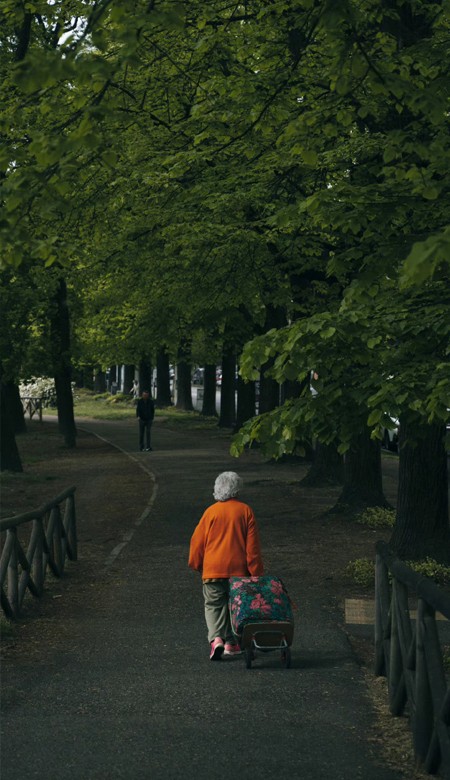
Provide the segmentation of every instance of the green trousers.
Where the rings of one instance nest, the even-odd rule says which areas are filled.
[[[208,641],[212,642],[215,638],[219,637],[225,642],[235,644],[236,639],[232,631],[229,610],[229,583],[228,579],[223,579],[212,582],[203,582],[203,591],[205,611],[205,616],[208,632]]]

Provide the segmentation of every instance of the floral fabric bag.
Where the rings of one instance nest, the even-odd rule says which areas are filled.
[[[244,625],[250,622],[273,621],[293,621],[293,614],[291,600],[281,580],[274,576],[265,575],[258,577],[230,577],[230,612],[232,628],[237,637],[241,635]]]

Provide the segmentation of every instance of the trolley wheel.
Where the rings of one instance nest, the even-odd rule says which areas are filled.
[[[245,656],[246,668],[250,670],[252,663],[253,653],[251,648],[247,648],[245,651]]]
[[[291,664],[291,652],[289,647],[286,648],[282,650],[282,661],[285,668],[290,668]]]

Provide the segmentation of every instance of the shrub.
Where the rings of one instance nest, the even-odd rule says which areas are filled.
[[[423,561],[405,561],[405,564],[419,574],[430,578],[439,585],[450,585],[450,567],[443,565],[432,559],[428,558]],[[374,584],[375,572],[375,562],[367,558],[360,558],[349,562],[344,571],[345,575],[351,579],[360,586],[365,587],[369,587]]]
[[[344,571],[345,575],[353,580],[357,584],[366,588],[373,586],[375,579],[375,563],[373,560],[366,558],[360,558],[349,562]]]
[[[448,646],[444,648],[443,655],[443,659],[444,667],[445,671],[450,672],[450,646],[449,648]]]
[[[368,507],[361,514],[356,517],[356,521],[371,528],[387,527],[391,527],[394,525],[396,513],[394,509],[390,509],[379,507]]]
[[[428,557],[422,561],[406,561],[405,563],[416,572],[421,575],[426,576],[433,580],[440,585],[450,585],[450,567],[439,563],[437,561]]]
[[[128,396],[120,392],[113,395],[108,394],[106,399],[107,403],[112,404],[129,403],[128,404],[132,403],[132,399]]]

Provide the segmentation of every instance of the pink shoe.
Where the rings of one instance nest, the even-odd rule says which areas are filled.
[[[242,653],[242,651],[239,645],[230,643],[225,643],[224,650],[224,655],[229,656],[234,656]]]
[[[209,644],[211,645],[210,660],[219,660],[224,652],[224,644],[221,638],[217,637]]]

